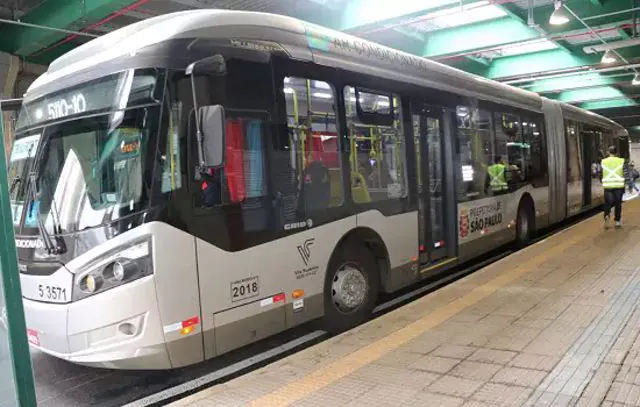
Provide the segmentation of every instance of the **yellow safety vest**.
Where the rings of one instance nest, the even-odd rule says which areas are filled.
[[[602,180],[603,187],[607,189],[624,188],[625,182],[623,170],[624,164],[624,159],[617,157],[611,156],[602,160],[601,163],[603,173]]]
[[[493,164],[486,169],[490,177],[490,183],[491,189],[495,192],[506,190],[508,188],[507,183],[505,177],[505,166],[501,164]]]

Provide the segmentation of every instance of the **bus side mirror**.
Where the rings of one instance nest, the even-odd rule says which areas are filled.
[[[195,111],[196,127],[196,135],[198,151],[198,157],[197,176],[211,168],[221,167],[224,163],[225,131],[225,119],[224,108],[220,105],[206,106],[198,107],[195,79],[195,75],[202,75],[225,76],[227,71],[224,56],[217,54],[192,63],[185,69],[185,75],[190,76],[192,88],[193,106]]]
[[[201,128],[199,130],[202,136],[198,147],[202,153],[202,161],[201,166],[207,168],[214,168],[221,167],[224,163],[224,155],[226,143],[225,114],[224,108],[220,105],[214,105],[210,106],[203,106],[199,108],[197,113],[199,117],[198,123]]]

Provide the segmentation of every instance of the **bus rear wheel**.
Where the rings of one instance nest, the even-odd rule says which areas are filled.
[[[379,287],[378,268],[373,253],[361,245],[353,244],[347,244],[337,249],[329,265],[325,282],[324,297],[324,326],[330,333],[338,333],[352,328],[360,324],[369,318],[375,306]]]
[[[526,247],[530,243],[533,233],[533,218],[532,211],[528,205],[524,204],[519,207],[518,214],[516,224],[516,247],[521,248]]]

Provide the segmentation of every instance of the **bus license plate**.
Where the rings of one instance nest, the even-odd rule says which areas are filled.
[[[38,295],[39,299],[46,301],[59,302],[67,302],[69,293],[68,293],[66,288],[61,287],[52,285],[40,284],[38,286]]]

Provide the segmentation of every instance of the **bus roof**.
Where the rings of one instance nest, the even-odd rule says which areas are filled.
[[[398,80],[486,100],[513,105],[536,111],[542,111],[542,97],[537,94],[471,74],[443,64],[390,48],[353,36],[286,16],[254,12],[221,10],[192,10],[158,16],[135,23],[104,35],[74,49],[53,61],[46,72],[30,86],[27,95],[43,85],[127,55],[134,56],[146,47],[169,40],[182,38],[231,39],[254,42],[253,46],[272,44],[283,48],[289,55],[298,59],[313,61],[320,64]],[[562,110],[587,121],[622,129],[620,125],[607,118],[561,102]]]

